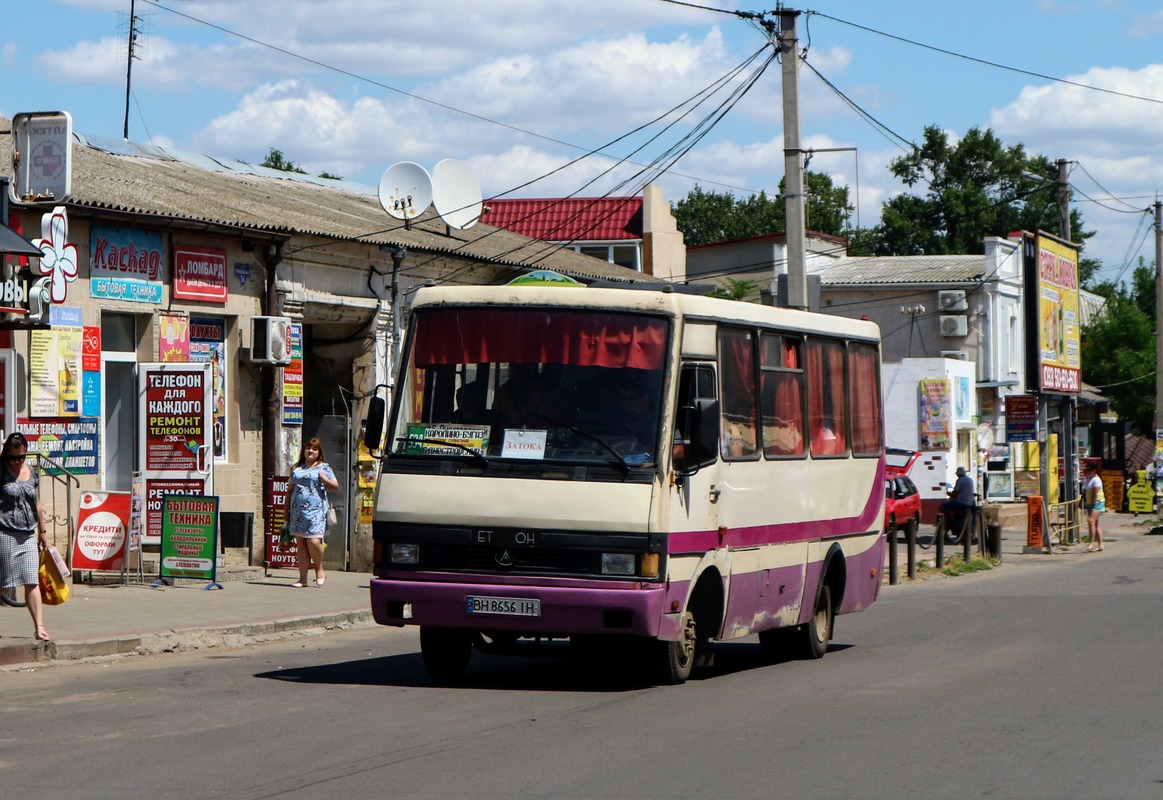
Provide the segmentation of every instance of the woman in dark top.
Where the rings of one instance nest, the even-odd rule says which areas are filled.
[[[22,433],[16,432],[7,438],[0,453],[0,528],[0,582],[5,588],[24,585],[26,605],[34,623],[36,640],[46,641],[50,638],[43,626],[43,610],[38,579],[39,549],[47,545],[45,514],[39,500],[39,473],[27,463],[28,442]]]

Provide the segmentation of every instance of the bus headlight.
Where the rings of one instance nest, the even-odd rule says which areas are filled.
[[[601,573],[607,575],[622,575],[631,576],[635,574],[635,556],[632,554],[610,553],[603,553],[601,557]]]
[[[418,545],[412,544],[400,544],[395,543],[391,544],[390,557],[391,562],[395,564],[417,564],[419,559],[419,550]]]

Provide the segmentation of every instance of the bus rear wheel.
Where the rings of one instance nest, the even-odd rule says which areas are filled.
[[[698,641],[698,634],[695,616],[689,608],[682,615],[680,637],[678,641],[652,641],[653,650],[651,660],[657,682],[664,685],[676,685],[684,683],[690,676],[695,663]]]
[[[472,635],[470,631],[426,626],[421,626],[420,635],[421,655],[426,670],[430,677],[439,682],[455,682],[462,678],[466,669],[472,649]]]

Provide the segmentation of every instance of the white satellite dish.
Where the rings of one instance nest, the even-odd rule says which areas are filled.
[[[380,181],[378,191],[380,204],[389,215],[396,219],[411,220],[421,215],[432,202],[433,190],[432,180],[425,168],[418,164],[408,161],[395,163],[385,171]]]
[[[483,210],[483,201],[480,183],[464,163],[453,159],[444,159],[436,164],[432,173],[433,201],[436,211],[450,227],[463,230],[470,228],[478,222]]]

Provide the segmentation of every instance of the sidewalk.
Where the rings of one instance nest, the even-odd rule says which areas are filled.
[[[206,589],[204,582],[179,581],[177,585],[151,589],[148,583],[130,585],[73,583],[69,602],[45,609],[45,627],[54,638],[44,645],[35,641],[27,609],[0,606],[0,667],[125,654],[161,653],[219,646],[229,647],[285,637],[310,629],[321,631],[373,625],[369,602],[369,574],[328,571],[325,587],[292,588],[298,572],[288,569],[274,570],[265,578],[260,568],[241,568],[220,574],[221,589]],[[1025,553],[1026,529],[1003,529],[1003,567],[1035,564],[1039,560],[1085,553],[1085,544],[1055,549],[1055,554]],[[1103,514],[1104,535],[1110,543],[1106,551],[1118,550],[1120,540],[1149,534],[1158,518],[1153,515],[1109,514]],[[919,559],[933,559],[936,550],[917,550]],[[902,540],[898,555],[903,569],[908,554]],[[947,547],[946,556],[960,554],[960,547]]]
[[[1020,527],[1005,527],[1002,531],[1002,566],[1034,563],[1039,559],[1055,558],[1059,555],[1086,554],[1086,542],[1061,547],[1055,544],[1053,554],[1038,551],[1026,552],[1027,540],[1027,530],[1024,524]],[[1154,525],[1160,522],[1160,515],[1107,512],[1102,515],[1101,526],[1105,541],[1117,544],[1118,540],[1150,534]],[[898,535],[898,564],[901,582],[908,582],[904,574],[908,561],[906,542],[903,533]],[[936,558],[936,548],[931,546],[924,548],[918,546],[916,552],[917,562],[932,561]],[[934,531],[933,525],[922,525],[918,538],[921,542],[930,543]],[[963,553],[963,546],[946,544],[944,550],[945,557],[960,557]],[[1083,539],[1088,536],[1087,526],[1084,519],[1080,534]],[[886,578],[889,565],[889,555],[886,548],[885,560]],[[975,558],[979,553],[978,545],[974,545],[971,552]]]
[[[219,579],[222,589],[205,589],[206,582],[181,580],[175,585],[150,588],[149,583],[132,585],[73,583],[69,600],[63,605],[45,607],[45,626],[53,640],[44,644],[34,640],[32,621],[27,609],[0,605],[0,667],[39,662],[63,661],[99,656],[169,652],[215,646],[235,646],[264,639],[279,638],[303,629],[339,629],[373,624],[369,601],[369,574],[329,570],[324,587],[292,588],[298,572],[287,569],[273,570],[267,578],[259,567],[221,572]]]

